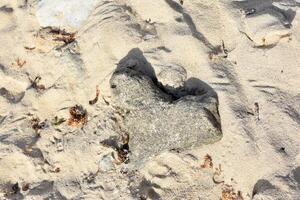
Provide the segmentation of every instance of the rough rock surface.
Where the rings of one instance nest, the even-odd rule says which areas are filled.
[[[110,81],[112,92],[118,106],[129,111],[124,120],[124,126],[129,135],[129,146],[131,153],[130,160],[137,165],[141,164],[150,157],[167,150],[183,150],[209,143],[213,143],[221,139],[222,135],[220,121],[218,111],[218,100],[216,95],[212,91],[206,90],[203,83],[192,89],[185,86],[177,89],[178,91],[177,96],[171,94],[157,79],[153,68],[147,61],[139,49],[133,49],[120,62]]]

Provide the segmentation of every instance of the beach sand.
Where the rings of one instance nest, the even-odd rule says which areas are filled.
[[[83,1],[49,0],[20,0],[16,1],[0,0],[0,199],[136,199],[239,200],[300,199],[300,64],[300,2],[296,0],[247,0],[243,1],[223,0],[157,0],[153,1],[131,0],[87,0]],[[152,81],[158,89],[153,90],[156,95],[161,90],[174,98],[169,106],[163,104],[162,96],[147,105],[147,99],[139,99],[133,110],[138,108],[139,118],[127,117],[132,110],[120,103],[127,97],[112,92],[114,86],[111,82],[117,66],[123,66],[122,61],[134,48],[142,52],[140,57],[129,57],[128,67],[145,66],[141,62],[151,66],[154,78],[148,74],[145,79]],[[217,111],[211,111],[222,134],[200,142],[188,141],[179,136],[189,134],[191,124],[186,121],[196,113],[183,113],[172,110],[180,95],[178,87],[201,88],[205,93],[218,94],[211,105],[217,105]],[[136,147],[131,146],[131,133],[143,126],[146,134],[160,134],[159,130],[170,131],[174,120],[180,128],[174,139],[185,144],[180,148],[174,148],[160,144],[173,140],[172,136],[157,135],[157,139],[141,137]],[[129,151],[142,154],[135,157],[143,161],[131,161],[127,146],[128,142],[124,135],[129,134]],[[152,90],[145,88],[144,95],[150,99]],[[199,123],[210,123],[199,117]],[[162,112],[170,107],[170,114]],[[197,90],[195,95],[204,95]],[[145,152],[140,150],[145,144]],[[149,106],[140,108],[140,104]],[[199,129],[200,137],[204,133]],[[155,104],[162,105],[156,109]]]

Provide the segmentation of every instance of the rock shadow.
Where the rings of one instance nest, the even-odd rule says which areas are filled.
[[[275,1],[273,0],[248,0],[246,1],[234,1],[232,2],[233,6],[234,6],[245,11],[247,17],[253,17],[264,14],[268,14],[273,16],[279,20],[282,24],[283,26],[287,28],[291,28],[296,15],[296,11],[291,9],[292,8],[284,9],[273,4]],[[295,7],[300,5],[300,3],[296,2],[292,2],[294,3],[289,6]],[[281,1],[276,1],[277,2],[281,3],[279,2]]]

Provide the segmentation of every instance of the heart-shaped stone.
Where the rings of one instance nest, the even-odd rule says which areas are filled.
[[[147,61],[142,52],[138,49],[132,49],[125,58],[120,61],[110,80],[111,87],[114,100],[119,107],[130,111],[124,118],[123,124],[129,135],[130,161],[135,165],[139,166],[152,157],[164,151],[173,150],[185,150],[205,144],[213,143],[221,139],[222,135],[219,115],[218,110],[218,101],[216,93],[206,83],[194,78],[190,79],[180,88],[173,88],[171,92],[158,81],[153,68]],[[188,87],[193,84],[192,88]]]

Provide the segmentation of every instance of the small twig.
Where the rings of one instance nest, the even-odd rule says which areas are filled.
[[[32,80],[29,76],[29,74],[27,74],[28,76],[28,78],[31,84],[30,85],[26,90],[28,90],[32,88],[36,89],[37,91],[41,91],[46,89],[47,88],[43,85],[38,83],[40,82],[39,81],[42,79],[40,76],[36,76],[34,80]]]
[[[96,87],[96,97],[92,100],[89,101],[89,104],[92,105],[96,103],[97,103],[99,94],[100,94],[100,91],[98,85]]]
[[[255,109],[255,113],[257,116],[257,120],[260,120],[259,110],[259,106],[258,102],[256,102],[254,103]]]
[[[37,47],[29,47],[25,46],[24,48],[27,50],[33,50]]]
[[[76,105],[72,107],[69,110],[70,115],[70,119],[68,120],[68,124],[71,126],[81,126],[81,127],[87,123],[88,114],[86,110],[80,105]]]
[[[52,126],[53,125],[57,126],[65,122],[67,120],[63,118],[57,118],[59,117],[55,116],[52,122]]]
[[[16,61],[16,65],[20,68],[21,68],[26,64],[26,60],[22,60],[19,58],[17,58]]]
[[[239,30],[240,32],[241,33],[245,35],[251,42],[255,42],[254,41],[246,32]]]
[[[213,168],[213,166],[212,157],[208,154],[206,154],[204,158],[204,162],[201,166],[201,168]]]

